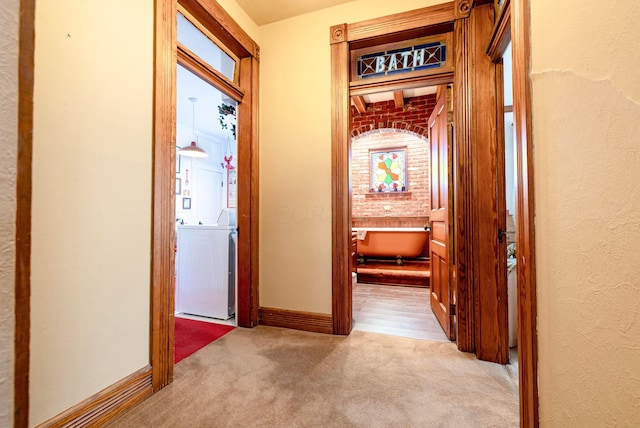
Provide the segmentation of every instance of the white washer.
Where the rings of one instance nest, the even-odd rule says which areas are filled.
[[[235,226],[201,225],[178,225],[177,259],[176,311],[182,313],[202,316],[226,320],[235,314],[235,281],[236,235]]]

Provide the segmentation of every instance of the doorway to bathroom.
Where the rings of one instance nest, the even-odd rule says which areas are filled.
[[[351,206],[348,192],[350,180],[349,162],[350,146],[349,97],[353,95],[352,66],[353,50],[382,43],[403,40],[430,30],[435,32],[452,31],[454,35],[455,74],[434,74],[434,84],[453,82],[453,103],[455,107],[453,126],[455,152],[453,158],[453,212],[451,253],[454,267],[449,277],[453,291],[454,325],[458,350],[475,353],[481,359],[503,363],[509,360],[506,286],[498,270],[500,232],[497,203],[497,98],[502,89],[497,83],[498,61],[506,45],[505,40],[513,34],[514,127],[516,131],[516,194],[518,257],[518,305],[519,371],[522,424],[533,425],[537,419],[537,372],[535,275],[533,207],[533,184],[530,112],[531,106],[529,72],[530,63],[528,1],[504,0],[493,3],[458,1],[357,23],[336,25],[331,28],[332,84],[332,114],[333,230],[333,330],[335,334],[348,334],[352,329],[351,270]],[[412,77],[396,79],[385,83],[388,89],[393,90],[416,82]],[[359,84],[360,93],[370,89],[370,81]],[[390,52],[397,57],[391,64],[397,67],[399,52]]]
[[[437,86],[400,89],[394,92],[386,91],[351,97],[351,199],[353,302],[353,329],[428,340],[449,341],[430,307],[430,284],[429,217],[431,206],[430,153],[428,120],[437,104]]]

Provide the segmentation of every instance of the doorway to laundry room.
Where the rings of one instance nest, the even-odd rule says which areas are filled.
[[[206,80],[214,70],[232,82],[236,73],[237,58],[218,46],[206,33],[206,28],[198,28],[196,19],[180,7],[177,14],[177,40],[181,47],[176,70],[176,151],[175,206],[176,217],[175,314],[175,362],[179,361],[229,331],[210,324],[235,325],[237,283],[237,230],[236,214],[237,196],[237,102]],[[190,66],[194,59],[208,67]]]
[[[258,267],[258,154],[257,139],[258,45],[233,22],[219,4],[194,0],[164,0],[157,3],[156,13],[155,116],[153,240],[151,314],[151,359],[153,385],[156,390],[164,387],[173,380],[174,348],[179,339],[178,322],[196,317],[205,324],[250,327],[257,325]]]

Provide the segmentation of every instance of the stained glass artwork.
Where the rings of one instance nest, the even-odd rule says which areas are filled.
[[[372,192],[395,192],[406,191],[406,150],[401,149],[397,150],[392,150],[371,152],[371,172]]]
[[[392,74],[409,72],[441,67],[446,63],[446,46],[444,42],[439,42],[424,44],[398,49],[372,53],[357,57],[357,75],[359,79],[387,76]]]

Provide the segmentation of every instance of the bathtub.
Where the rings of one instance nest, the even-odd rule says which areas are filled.
[[[395,258],[398,264],[401,265],[403,259],[418,257],[428,245],[429,233],[425,228],[364,228],[360,227],[351,229],[356,234],[358,263],[365,263],[367,258]]]

